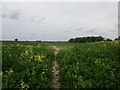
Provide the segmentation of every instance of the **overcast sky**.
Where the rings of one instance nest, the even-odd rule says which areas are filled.
[[[71,38],[77,37],[88,36],[102,36],[108,38],[115,39],[118,35],[118,3],[116,2],[17,2],[4,2],[2,6],[3,6],[2,9],[3,11],[0,17],[3,21],[2,24],[3,24],[2,33],[2,39],[5,40],[12,40],[16,38],[20,40],[67,40]]]

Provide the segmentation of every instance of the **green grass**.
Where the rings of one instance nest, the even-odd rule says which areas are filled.
[[[61,49],[68,50],[69,50],[75,46],[79,45],[80,44],[82,43],[75,43],[63,42],[54,42],[50,43],[45,43],[48,44],[51,46],[55,46]]]
[[[120,69],[119,71],[120,65],[119,58],[119,54],[118,50],[120,49],[120,46],[118,42],[99,42],[95,43],[84,43],[77,45],[74,47],[68,50],[64,50],[64,49],[59,52],[57,56],[57,58],[60,68],[59,66],[60,72],[60,76],[61,88],[119,88],[120,81]]]
[[[120,45],[118,41],[110,42],[106,42],[86,43],[78,43],[58,42],[39,42],[27,41],[29,42],[21,41],[16,41],[18,42],[12,41],[3,41],[2,48],[0,51],[2,50],[2,70],[3,82],[2,84],[3,88],[34,88],[32,89],[41,88],[50,88],[51,84],[51,72],[52,62],[54,59],[54,50],[51,46],[57,46],[55,47],[61,48],[57,56],[57,60],[60,67],[58,68],[60,71],[60,80],[61,88],[119,88],[120,80],[120,69],[119,71],[120,65],[119,57],[120,49]]]
[[[43,44],[44,43],[34,42],[3,42],[2,49],[3,49],[2,56],[2,75],[3,76],[2,81],[2,87],[5,88],[30,88],[34,89],[39,88],[50,88],[51,86],[51,73],[52,61],[54,60],[54,56],[53,49],[50,49],[49,45]]]

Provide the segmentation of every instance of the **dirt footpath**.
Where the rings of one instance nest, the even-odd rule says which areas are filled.
[[[60,48],[55,47],[57,46],[51,46],[54,48],[55,60],[53,61],[52,70],[52,88],[55,89],[59,90],[60,86],[59,77],[59,72],[58,68],[59,68],[56,58],[57,53],[59,52]]]

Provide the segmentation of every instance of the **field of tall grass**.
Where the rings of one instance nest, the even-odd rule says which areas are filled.
[[[10,41],[3,41],[2,44],[2,72],[0,72],[2,76],[2,88],[34,88],[32,89],[41,88],[51,88],[51,76],[52,72],[51,70],[53,61],[55,56],[54,54],[54,50],[51,46],[55,46],[62,49],[58,53],[56,58],[59,66],[60,74],[59,72],[60,82],[60,87],[63,88],[119,88],[120,82],[120,55],[119,57],[120,51],[120,43],[117,41],[96,42],[92,43],[72,43],[62,42],[64,43],[56,42],[52,43],[42,42],[36,42]]]
[[[114,41],[115,42],[103,42],[87,43],[83,43],[76,46],[67,51],[63,49],[64,50],[61,50],[57,56],[58,62],[59,63],[60,75],[61,88],[119,88],[120,82],[120,61],[119,53],[120,47],[119,43]]]
[[[3,42],[2,49],[3,52],[2,53],[2,87],[5,88],[39,88],[50,88],[51,84],[51,71],[52,61],[54,58],[54,56],[53,49],[50,49],[46,44],[34,42]]]

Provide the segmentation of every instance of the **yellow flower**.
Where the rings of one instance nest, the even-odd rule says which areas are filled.
[[[24,88],[29,88],[28,84],[26,84],[26,83],[22,81],[21,83],[21,87]]]
[[[42,72],[43,75],[45,72]]]
[[[26,54],[28,54],[28,51],[25,51]]]
[[[2,73],[4,72],[0,71],[0,75],[4,74]]]
[[[37,61],[42,62],[42,60],[41,56],[37,55],[34,56],[36,62]]]
[[[10,67],[9,72],[9,73],[13,73],[13,71]]]
[[[98,63],[96,64],[101,63],[102,59],[101,58],[97,58],[99,59],[96,59],[95,63]]]

